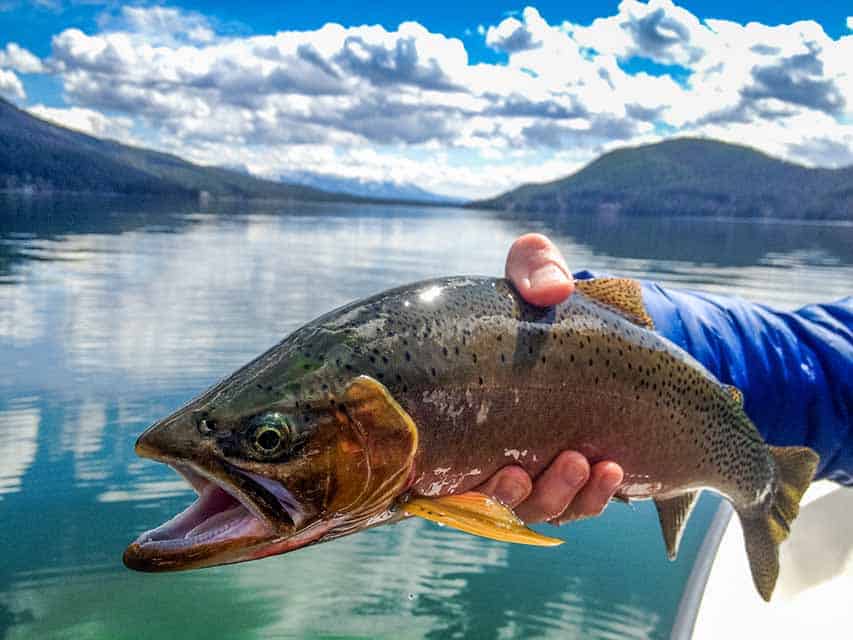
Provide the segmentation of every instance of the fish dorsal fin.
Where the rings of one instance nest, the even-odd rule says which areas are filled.
[[[634,279],[616,278],[595,278],[584,280],[575,280],[575,288],[585,295],[604,305],[634,323],[650,329],[654,329],[654,323],[645,308],[642,298],[642,289],[640,283]]]
[[[674,560],[677,556],[679,546],[686,523],[698,497],[699,491],[691,491],[675,497],[663,500],[654,499],[656,506],[667,551],[667,555],[670,560]]]
[[[338,435],[334,452],[337,489],[328,509],[357,514],[369,512],[383,505],[389,505],[404,489],[411,470],[418,445],[418,430],[413,420],[396,401],[385,386],[371,377],[362,375],[353,379],[344,392],[341,405],[347,416],[340,421],[343,426]]]
[[[729,385],[723,385],[725,390],[730,396],[739,406],[743,406],[744,402],[743,394],[737,387]]]
[[[462,494],[445,496],[436,498],[415,498],[405,503],[401,507],[404,512],[475,535],[500,541],[539,546],[556,546],[563,543],[561,539],[544,536],[528,528],[524,524],[512,510],[495,499],[478,492],[468,492]]]

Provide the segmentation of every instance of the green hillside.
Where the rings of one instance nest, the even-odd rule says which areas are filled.
[[[776,159],[747,147],[703,139],[682,138],[639,147],[621,149],[605,154],[573,175],[553,182],[525,185],[492,199],[475,202],[468,206],[491,209],[591,213],[611,211],[634,215],[657,215],[662,214],[825,219],[853,219],[853,167],[841,169],[813,169]]]
[[[369,199],[333,193],[314,188],[259,179],[248,175],[220,168],[199,166],[172,155],[123,145],[113,141],[103,140],[46,122],[19,109],[0,98],[0,190],[17,190],[25,188],[43,192],[66,192],[196,196],[205,191],[215,197],[266,198],[326,201],[369,201]]]

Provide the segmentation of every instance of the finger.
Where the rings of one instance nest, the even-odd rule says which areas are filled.
[[[506,277],[510,279],[524,299],[530,303],[539,306],[549,306],[564,301],[574,290],[574,283],[570,272],[556,246],[546,237],[540,234],[527,234],[517,239],[510,248],[506,264]]]
[[[592,467],[589,481],[577,495],[562,515],[553,521],[557,524],[561,524],[567,521],[596,516],[602,512],[617,490],[623,479],[623,470],[618,464],[606,461],[597,463]]]
[[[528,497],[532,489],[532,481],[528,473],[518,466],[508,466],[499,470],[485,483],[479,486],[476,490],[497,499],[501,502],[513,508]]]
[[[585,457],[578,452],[567,451],[560,454],[536,480],[529,498],[520,504],[516,510],[517,515],[526,522],[531,523],[547,521],[562,514],[587,481],[590,472],[588,463]]]

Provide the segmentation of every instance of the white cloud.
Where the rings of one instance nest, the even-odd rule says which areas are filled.
[[[7,98],[23,100],[26,96],[23,86],[20,80],[14,72],[0,69],[0,95]]]
[[[140,143],[132,137],[133,119],[127,116],[109,117],[97,111],[89,109],[75,107],[67,108],[53,108],[39,104],[26,108],[29,112],[38,117],[69,128],[98,137],[118,140],[129,143]]]
[[[508,53],[514,53],[539,47],[542,43],[538,38],[537,33],[547,29],[547,25],[536,10],[531,7],[526,7],[523,13],[523,22],[513,17],[507,18],[495,27],[489,27],[486,33],[486,43],[494,49]]]
[[[204,44],[213,41],[216,36],[208,19],[200,14],[162,6],[144,7],[130,7],[124,6],[116,17],[105,13],[101,20],[101,24],[106,30],[131,32],[144,37],[148,43],[171,45],[183,42]]]
[[[50,66],[60,75],[65,94],[74,108],[52,116],[96,135],[126,136],[136,123],[156,134],[145,143],[206,163],[245,166],[268,177],[310,169],[364,179],[395,180],[404,175],[421,186],[461,196],[480,196],[510,187],[522,180],[552,178],[614,146],[658,139],[661,131],[736,139],[786,157],[824,164],[840,163],[839,141],[850,140],[853,112],[853,35],[832,39],[813,21],[774,26],[700,18],[669,0],[623,0],[615,15],[601,17],[588,25],[548,24],[534,8],[477,32],[487,45],[507,56],[504,64],[471,64],[463,42],[407,21],[393,31],[377,26],[325,25],[322,29],[247,36],[223,36],[205,16],[160,6],[127,8],[103,21],[99,33],[68,29],[54,37]],[[650,65],[675,65],[674,76],[663,72],[624,71],[627,59]],[[100,113],[120,114],[99,122]]]
[[[13,42],[9,42],[4,49],[0,49],[0,67],[4,67],[22,73],[42,73],[45,69],[40,59],[32,53]]]
[[[713,35],[688,11],[675,5],[669,0],[650,0],[647,4],[633,0],[624,0],[619,4],[617,16],[596,19],[589,27],[571,26],[571,32],[578,43],[604,54],[614,54],[621,58],[642,57],[666,64],[693,65],[700,61],[712,46]]]
[[[853,30],[853,16],[847,17],[846,24],[846,25],[849,30]]]

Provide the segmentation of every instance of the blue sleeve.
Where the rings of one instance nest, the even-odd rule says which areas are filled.
[[[653,282],[643,282],[644,303],[659,332],[683,348],[701,362],[722,382],[738,387],[744,394],[746,412],[769,443],[780,446],[803,445],[813,448],[821,457],[817,475],[853,487],[853,296],[834,303],[809,305],[793,312],[781,312],[739,299],[664,288]],[[591,277],[587,271],[576,277]]]

